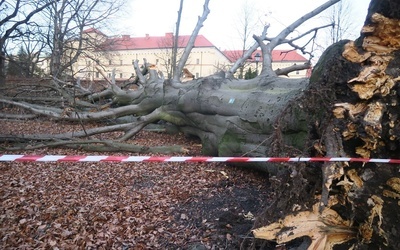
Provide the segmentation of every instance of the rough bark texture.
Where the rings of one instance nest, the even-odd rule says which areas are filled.
[[[259,84],[255,82],[255,87],[241,88],[246,86],[238,82],[225,79],[212,79],[206,78],[199,81],[197,88],[192,88],[179,98],[178,102],[179,110],[186,114],[187,125],[191,127],[182,127],[183,131],[194,134],[202,140],[203,150],[206,155],[233,156],[263,156],[270,145],[275,130],[274,123],[288,102],[301,92],[308,82],[307,80],[290,81],[280,78],[272,78]],[[307,134],[307,127],[295,126],[295,129],[285,133],[286,139],[291,141],[300,148]],[[275,165],[269,165],[261,164],[260,167],[268,167],[270,172],[275,172]],[[266,79],[256,79],[255,81],[261,81]]]
[[[342,41],[327,49],[314,69],[309,86],[304,95],[298,98],[295,105],[288,106],[289,116],[282,116],[282,120],[293,119],[293,107],[302,107],[300,113],[307,116],[310,135],[309,152],[311,156],[394,158],[400,158],[399,135],[399,82],[400,40],[397,36],[400,32],[400,2],[392,0],[384,1],[372,1],[361,37],[356,42]],[[266,242],[253,242],[253,246],[263,245],[267,249],[273,248],[277,243],[294,247],[302,244],[310,249],[376,249],[399,249],[400,216],[398,212],[400,204],[400,181],[399,166],[394,164],[356,163],[352,162],[347,164],[332,163],[316,164],[288,165],[271,180],[276,193],[275,201],[257,220],[254,233],[261,238],[271,240]],[[320,223],[326,227],[325,235],[320,235],[313,230],[300,230],[308,218],[315,221],[314,227],[320,227]],[[327,221],[323,214],[332,210],[337,214]],[[316,214],[310,212],[315,205],[319,207],[320,216],[312,217]],[[329,237],[332,232],[340,234],[342,238]],[[274,222],[282,218],[286,220],[277,226]]]
[[[63,108],[41,106],[19,101],[15,101],[10,98],[2,98],[2,102],[29,110],[35,113],[62,120],[81,121],[100,121],[126,116],[132,117],[134,115],[138,117],[125,124],[110,125],[100,129],[92,129],[71,134],[52,135],[54,139],[65,139],[72,136],[78,137],[116,130],[121,130],[126,133],[119,140],[125,140],[131,137],[147,125],[162,120],[173,124],[186,134],[198,136],[202,142],[204,155],[214,156],[264,156],[275,136],[276,126],[283,127],[279,130],[284,143],[289,145],[298,153],[302,151],[304,142],[308,135],[308,129],[305,118],[295,114],[279,124],[275,124],[288,102],[301,93],[308,83],[307,79],[292,80],[276,77],[267,78],[261,77],[248,81],[232,79],[227,79],[223,73],[195,80],[178,86],[174,83],[164,82],[154,70],[150,70],[150,76],[141,88],[134,90],[122,90],[116,85],[112,83],[103,98],[113,98],[113,104],[102,107],[94,108],[90,104],[87,107],[68,105]],[[260,163],[253,166],[275,174],[277,170],[276,164]],[[85,104],[82,100],[75,98],[72,102]],[[35,136],[25,135],[25,139],[40,138]],[[95,101],[95,95],[89,98]],[[101,112],[92,112],[97,109]],[[294,109],[290,112],[298,112]]]

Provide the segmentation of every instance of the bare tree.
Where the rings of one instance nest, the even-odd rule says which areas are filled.
[[[14,56],[7,53],[7,56],[9,63],[15,63],[24,65],[26,71],[24,74],[25,77],[41,76],[44,74],[43,69],[40,69],[39,64],[46,60],[43,56],[46,49],[46,43],[41,39],[42,37],[36,34],[41,34],[41,28],[38,24],[34,23],[35,24],[30,24],[29,28],[23,36],[13,39],[12,45],[7,46],[10,51],[14,51],[18,48],[22,49],[26,54],[25,59],[18,62],[14,60]]]
[[[167,33],[165,37],[159,40],[161,41],[157,44],[162,51],[163,52],[156,55],[161,62],[162,67],[164,68],[167,73],[167,77],[168,79],[172,79],[175,70],[177,70],[177,60],[181,57],[183,53],[183,49],[185,46],[185,42],[187,42],[180,38],[183,38],[176,35],[178,34],[173,35],[172,33]]]
[[[64,73],[71,74],[68,70],[77,60],[83,51],[88,50],[90,46],[94,47],[95,45],[87,43],[83,36],[85,28],[98,26],[103,24],[114,14],[120,9],[123,1],[99,0],[92,1],[84,0],[59,0],[51,4],[43,14],[44,18],[50,22],[49,31],[47,34],[48,45],[51,49],[51,54],[50,71],[52,76],[56,78],[61,78]]]
[[[46,8],[55,2],[57,0],[51,1],[27,1],[23,0],[9,1],[2,0],[4,1],[0,1],[0,86],[5,85],[5,72],[6,50],[5,46],[7,41],[14,38],[21,37],[29,24],[28,24],[32,17]]]
[[[241,58],[246,51],[249,47],[249,40],[253,41],[252,36],[255,32],[256,23],[254,15],[255,15],[255,11],[254,7],[251,2],[248,1],[250,0],[247,0],[242,3],[241,12],[238,14],[239,18],[239,25],[235,27],[237,27],[237,35],[238,33],[242,42],[241,54],[239,55],[238,55],[237,59]],[[240,67],[239,69],[239,73],[238,77],[241,79],[245,78],[244,77],[244,73],[246,65],[245,64],[246,60]]]
[[[332,25],[323,31],[323,35],[318,37],[315,41],[313,48],[313,53],[319,56],[326,48],[335,43],[341,40],[346,39],[352,39],[358,36],[359,31],[356,29],[354,21],[352,19],[352,9],[354,12],[357,8],[353,2],[347,0],[343,0],[331,8],[327,12],[327,14],[323,15],[322,14],[322,18]]]
[[[351,13],[350,11],[351,7],[351,3],[347,1],[341,1],[330,9],[330,13],[328,17],[330,22],[334,24],[330,29],[328,29],[329,33],[328,37],[329,45],[337,42],[343,39],[348,39],[352,35],[351,33],[354,29],[354,25],[351,20]]]

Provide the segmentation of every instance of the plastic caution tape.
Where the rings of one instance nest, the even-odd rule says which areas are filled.
[[[309,158],[305,157],[215,157],[189,156],[185,157],[175,156],[118,156],[96,155],[91,156],[83,155],[0,155],[0,161],[5,162],[353,162],[376,163],[383,163],[400,164],[400,159],[387,159],[365,158],[328,157],[313,157]]]

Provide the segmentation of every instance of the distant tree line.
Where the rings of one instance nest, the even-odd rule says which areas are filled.
[[[44,73],[38,69],[38,64],[45,56],[50,68],[50,73],[53,77],[61,79],[63,76],[71,75],[71,67],[85,50],[82,34],[83,30],[90,27],[103,27],[110,23],[110,17],[122,9],[123,0],[16,0],[12,1],[0,1],[0,87],[5,83],[6,75],[30,77]],[[74,47],[70,46],[73,44],[77,45]]]
[[[38,66],[38,62],[30,55],[28,55],[27,51],[21,46],[19,50],[17,55],[10,54],[8,57],[8,63],[6,64],[6,68],[7,76],[20,77],[30,77],[39,76],[39,77],[44,75],[44,70],[42,69]]]

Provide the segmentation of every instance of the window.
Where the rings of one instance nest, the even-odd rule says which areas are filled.
[[[196,64],[200,64],[200,59],[196,59]]]
[[[91,65],[91,61],[89,59],[87,62],[87,66],[90,66]]]
[[[159,61],[159,59],[156,59],[156,65],[158,65]]]
[[[112,65],[112,60],[109,60],[109,65]]]
[[[132,65],[134,65],[135,60],[133,58],[132,61]]]
[[[110,73],[108,73],[108,78],[111,78],[112,74]]]
[[[299,75],[299,71],[296,71],[296,74]]]
[[[123,73],[120,73],[120,78],[123,78]]]
[[[100,76],[99,72],[96,72],[96,78],[99,78]]]

